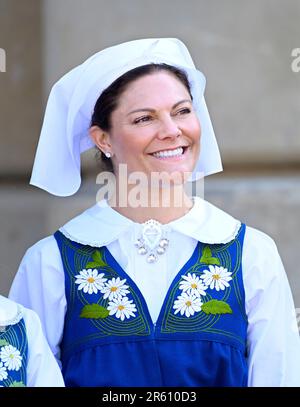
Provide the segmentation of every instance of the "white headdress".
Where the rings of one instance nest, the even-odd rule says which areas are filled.
[[[66,196],[74,194],[79,188],[81,183],[80,162],[80,154],[94,146],[89,134],[90,123],[95,104],[101,93],[116,79],[133,68],[151,63],[165,63],[180,68],[187,74],[193,98],[193,104],[200,121],[202,133],[200,156],[193,174],[193,180],[197,179],[196,173],[202,172],[205,176],[222,170],[221,158],[204,97],[205,81],[204,75],[196,69],[192,59],[186,47],[180,40],[171,38],[163,38],[161,39],[144,39],[127,42],[100,51],[66,74],[53,86],[48,100],[39,142],[36,154],[30,183],[55,195]]]

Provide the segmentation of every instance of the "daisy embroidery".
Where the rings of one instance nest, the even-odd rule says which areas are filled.
[[[3,364],[4,363],[0,361],[0,381],[2,381],[6,379],[7,379],[8,375],[6,368]]]
[[[78,290],[83,290],[84,293],[93,294],[93,293],[97,294],[98,290],[102,289],[104,285],[104,282],[108,279],[104,278],[103,279],[104,273],[98,274],[98,273],[97,269],[83,269],[79,274],[74,277],[76,277],[75,284],[79,284]]]
[[[182,293],[182,294],[178,296],[174,303],[173,309],[174,308],[175,310],[174,314],[180,313],[181,315],[185,315],[187,317],[193,316],[195,312],[197,312],[201,311],[202,302],[201,302],[200,298],[195,295],[189,294],[185,292]]]
[[[121,280],[118,276],[117,278],[113,278],[106,283],[105,282],[105,286],[101,289],[101,293],[104,293],[103,297],[104,299],[108,298],[111,302],[114,298],[119,298],[125,296],[127,296],[125,295],[131,291],[127,290],[128,286],[124,284],[126,281],[126,279]]]
[[[187,294],[191,294],[197,296],[195,297],[200,297],[200,295],[206,295],[205,289],[206,291],[207,287],[207,286],[204,285],[199,276],[196,276],[194,272],[191,276],[191,273],[188,273],[187,276],[183,275],[182,278],[183,279],[180,283],[179,287],[183,292],[187,292]]]
[[[108,311],[109,309],[109,315],[115,315],[117,319],[118,318],[120,318],[123,322],[125,318],[125,316],[128,320],[131,316],[135,318],[135,312],[137,312],[136,307],[132,300],[130,300],[126,297],[118,297],[109,302],[107,309]]]
[[[18,349],[11,345],[6,345],[1,348],[0,354],[0,358],[5,367],[9,370],[13,370],[17,371],[20,369],[22,362],[22,357]]]
[[[209,265],[209,270],[204,270],[204,274],[200,276],[202,280],[203,279],[204,284],[211,289],[216,289],[217,291],[226,289],[225,288],[225,287],[229,287],[229,285],[228,281],[232,280],[231,273],[225,268],[217,266]]]

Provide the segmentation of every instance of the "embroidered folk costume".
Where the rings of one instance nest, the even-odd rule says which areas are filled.
[[[51,352],[42,332],[42,328],[39,319],[35,313],[12,301],[0,296],[0,387],[39,387],[43,386],[52,387],[61,387],[65,385],[58,365],[54,357]]]

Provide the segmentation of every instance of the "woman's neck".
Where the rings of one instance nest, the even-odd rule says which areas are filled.
[[[185,215],[193,207],[193,200],[185,194],[183,187],[179,191],[178,187],[177,190],[170,191],[164,190],[160,190],[159,193],[154,194],[152,193],[151,199],[144,196],[144,200],[139,196],[134,199],[134,195],[127,194],[127,199],[121,200],[118,193],[108,200],[108,204],[115,210],[124,216],[138,223],[143,223],[150,219],[154,219],[163,224],[166,224]]]

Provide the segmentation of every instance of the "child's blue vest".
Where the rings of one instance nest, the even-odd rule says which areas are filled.
[[[0,386],[7,387],[24,387],[27,383],[27,368],[28,346],[25,324],[23,318],[19,322],[13,325],[3,326],[0,327]]]
[[[106,247],[96,248],[71,241],[59,231],[54,234],[59,247],[65,273],[65,286],[67,305],[64,331],[61,347],[62,366],[66,386],[247,386],[247,357],[246,352],[247,322],[241,262],[245,227],[243,223],[235,239],[226,244],[205,244],[198,242],[193,254],[174,279],[167,293],[156,324],[152,322],[145,300],[138,287],[117,262]]]

